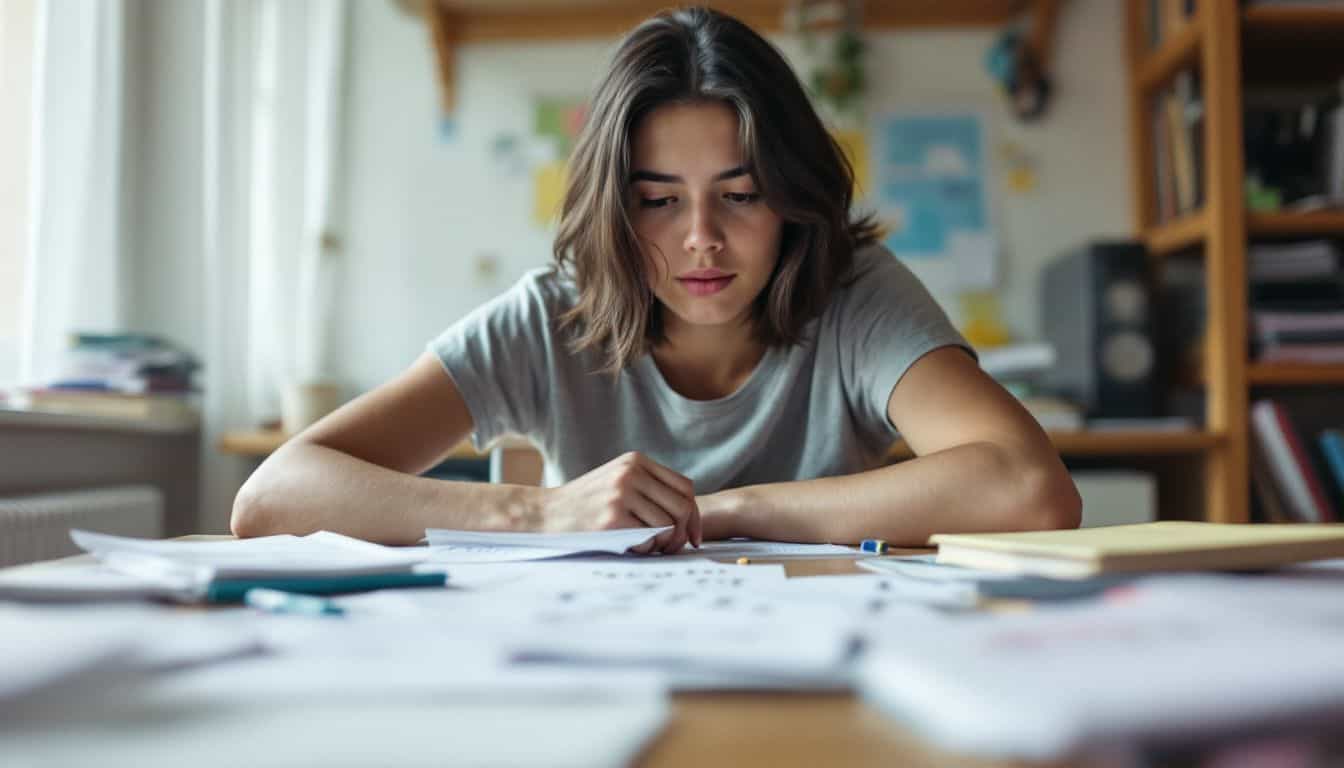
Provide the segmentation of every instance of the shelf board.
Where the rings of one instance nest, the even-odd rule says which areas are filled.
[[[592,37],[607,37],[623,34],[648,17],[674,4],[659,0],[437,0],[453,18],[455,40],[465,42]],[[1028,0],[904,0],[899,3],[873,3],[864,8],[864,26],[868,29],[927,27],[1001,27],[1011,22],[1029,7]],[[731,14],[764,33],[782,31],[786,13],[792,5],[784,0],[721,0],[708,4]]]
[[[1247,8],[1243,13],[1243,26],[1248,32],[1261,33],[1299,33],[1317,35],[1332,28],[1337,32],[1344,32],[1344,7],[1306,6],[1280,6],[1262,5]]]
[[[1248,233],[1253,236],[1277,235],[1288,236],[1315,235],[1331,235],[1344,236],[1344,210],[1332,209],[1319,211],[1301,212],[1252,212],[1247,214],[1247,225]]]
[[[1159,256],[1170,254],[1201,242],[1207,237],[1207,218],[1202,210],[1181,216],[1169,222],[1152,227],[1145,233],[1143,238],[1150,252]]]
[[[1159,430],[1149,431],[1136,431],[1117,430],[1095,431],[1082,430],[1074,431],[1052,430],[1048,434],[1058,450],[1065,457],[1181,455],[1199,454],[1217,446],[1221,440],[1215,433],[1194,430],[1182,431]],[[902,440],[895,445],[888,456],[893,459],[909,459],[913,454]]]
[[[1138,83],[1143,93],[1151,93],[1165,85],[1178,72],[1197,63],[1201,40],[1201,27],[1197,19],[1191,19],[1180,26],[1175,33],[1161,43],[1157,49],[1145,55],[1139,63],[1138,72]]]
[[[1344,385],[1344,365],[1285,363],[1251,363],[1247,369],[1247,378],[1250,385],[1255,386],[1321,386]]]
[[[217,440],[216,447],[221,453],[258,458],[263,458],[274,452],[289,439],[290,435],[278,429],[252,429],[228,431]],[[456,446],[446,458],[486,458],[489,454],[476,451],[467,440]],[[503,445],[515,445],[510,441]]]

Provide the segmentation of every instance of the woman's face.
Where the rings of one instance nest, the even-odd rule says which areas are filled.
[[[736,112],[721,102],[664,105],[648,114],[634,129],[630,186],[634,224],[648,268],[652,291],[666,309],[663,319],[670,331],[678,322],[700,326],[749,323],[752,304],[768,282],[778,260],[781,220],[765,203],[743,163]]]

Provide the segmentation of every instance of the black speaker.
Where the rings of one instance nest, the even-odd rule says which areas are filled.
[[[1155,346],[1154,296],[1144,246],[1134,242],[1092,242],[1062,255],[1043,269],[1041,292],[1043,334],[1056,347],[1057,365],[1042,382],[1055,394],[1077,403],[1089,418],[1146,418],[1156,416],[1159,397],[1158,358]]]

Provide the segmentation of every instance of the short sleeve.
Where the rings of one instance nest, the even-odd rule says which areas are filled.
[[[525,276],[509,290],[474,310],[428,343],[427,350],[436,355],[456,385],[470,412],[474,423],[473,441],[479,450],[503,434],[535,435],[540,429],[541,393],[550,342],[552,312],[547,302],[543,284],[545,271],[539,270]]]
[[[897,432],[887,415],[887,406],[894,388],[910,367],[923,356],[941,347],[956,346],[963,348],[974,357],[974,351],[952,324],[945,313],[914,274],[888,251],[880,246],[870,246],[857,253],[853,281],[843,289],[832,309],[836,313],[834,326],[842,384],[852,411],[870,428],[895,437]]]

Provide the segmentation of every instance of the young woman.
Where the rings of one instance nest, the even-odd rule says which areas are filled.
[[[933,532],[1016,530],[1077,526],[1081,499],[1044,432],[1011,396],[980,370],[970,350],[917,280],[876,241],[874,223],[850,214],[852,171],[781,54],[744,24],[712,10],[666,12],[639,25],[619,46],[574,151],[552,267],[528,273],[508,292],[448,328],[401,376],[351,402],[284,445],[255,472],[236,497],[231,527],[240,536],[328,529],[387,543],[415,542],[427,528],[557,531],[673,525],[642,550],[669,552],[706,540],[739,536],[803,542],[854,542],[867,537],[921,546]],[[417,478],[469,434],[481,447],[506,432],[526,435],[544,452],[546,488],[454,482]],[[883,467],[884,455],[900,433],[917,458]]]

